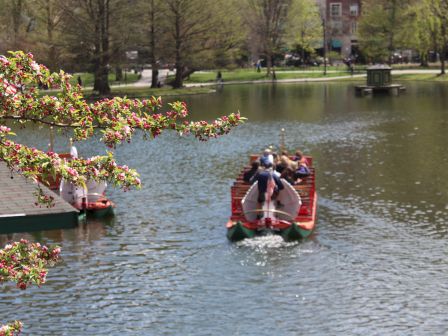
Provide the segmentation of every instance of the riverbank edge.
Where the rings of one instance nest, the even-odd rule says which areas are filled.
[[[183,88],[174,89],[170,87],[152,88],[149,86],[138,86],[128,85],[112,87],[112,91],[110,95],[101,96],[94,94],[91,88],[85,88],[83,91],[86,99],[93,100],[117,97],[138,98],[146,98],[152,96],[170,97],[171,96],[184,96],[204,94],[216,93],[218,88],[225,85],[242,85],[265,84],[316,83],[330,82],[335,84],[349,82],[357,83],[361,82],[366,78],[367,74],[355,74],[354,75],[327,77],[316,77],[302,78],[253,80],[240,80],[213,82],[207,82],[185,83]],[[448,75],[442,75],[434,73],[422,73],[417,71],[410,73],[393,73],[393,81],[439,82],[441,83],[448,82]],[[41,94],[44,95],[59,91],[41,91]]]

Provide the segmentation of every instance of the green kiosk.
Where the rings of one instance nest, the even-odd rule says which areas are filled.
[[[378,93],[386,93],[394,95],[398,95],[406,88],[400,84],[393,84],[391,74],[392,68],[387,65],[375,65],[367,68],[367,85],[360,85],[356,86],[356,93],[361,96]]]

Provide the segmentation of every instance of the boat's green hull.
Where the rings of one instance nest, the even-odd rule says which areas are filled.
[[[243,226],[241,222],[237,222],[237,223],[230,228],[229,228],[227,232],[227,236],[230,241],[238,241],[242,240],[246,238],[250,238],[254,237],[255,233],[255,230],[251,230]]]
[[[104,218],[102,217],[112,216],[114,213],[113,208],[114,207],[110,206],[102,209],[91,210],[87,210],[87,214],[89,218]]]
[[[312,232],[312,230],[306,230],[302,228],[295,223],[293,223],[289,228],[285,229],[280,232],[281,235],[285,241],[290,241],[299,240],[308,237]]]
[[[227,236],[229,240],[234,242],[242,240],[248,238],[253,238],[257,234],[258,234],[264,231],[251,230],[245,227],[241,222],[238,222],[234,225],[228,229]],[[281,231],[276,232],[281,235],[285,241],[293,241],[300,240],[309,236],[312,232],[312,230],[306,230],[302,228],[295,223],[293,223],[290,227]]]

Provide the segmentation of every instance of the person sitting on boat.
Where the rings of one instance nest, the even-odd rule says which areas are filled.
[[[311,174],[311,173],[306,163],[299,163],[298,166],[297,170],[295,172],[295,178],[299,180],[305,178]]]
[[[253,161],[251,165],[251,166],[250,170],[246,171],[243,175],[243,180],[247,183],[251,183],[255,182],[256,178],[257,173],[258,174],[260,166],[260,162],[258,161]]]
[[[296,163],[289,158],[287,151],[282,151],[281,155],[277,160],[275,168],[280,174],[287,168],[295,169],[296,167]]]
[[[264,170],[260,172],[257,176],[256,180],[258,183],[258,193],[259,191],[258,200],[259,203],[264,203],[266,199],[265,195],[268,189],[270,182],[274,182],[274,190],[270,198],[275,199],[279,191],[283,189],[284,187],[279,177],[274,173],[273,166],[271,163],[268,163]]]
[[[268,164],[273,165],[274,163],[274,157],[271,149],[268,148],[264,150],[263,155],[259,157],[260,165],[263,167],[267,167]]]
[[[307,165],[308,163],[306,158],[300,150],[297,150],[295,153],[294,158],[293,156],[293,161],[298,162],[300,164],[304,163],[305,164]]]
[[[290,167],[286,167],[282,172],[280,176],[281,179],[285,179],[288,183],[292,185],[296,184],[295,171],[295,170]]]

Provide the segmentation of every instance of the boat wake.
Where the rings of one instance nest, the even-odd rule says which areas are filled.
[[[279,235],[270,234],[263,236],[257,236],[253,238],[249,239],[245,239],[236,243],[238,247],[247,247],[259,250],[275,249],[279,248],[295,246],[299,244],[299,241],[287,242]]]

